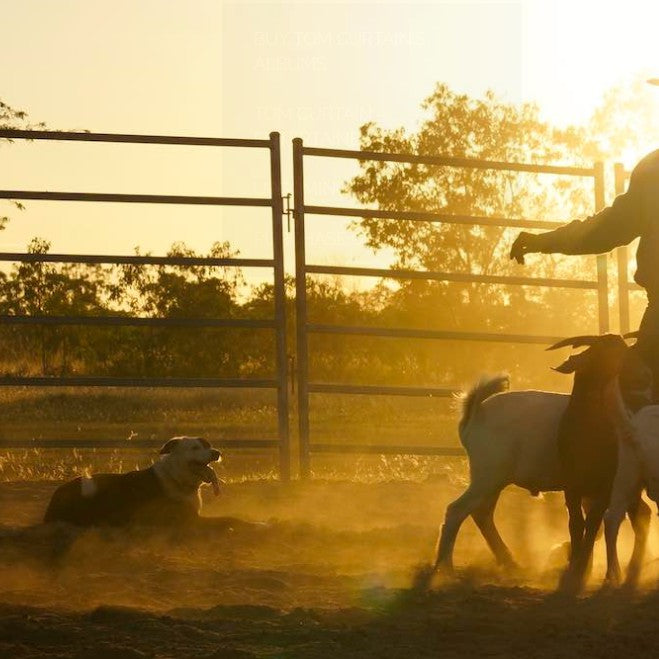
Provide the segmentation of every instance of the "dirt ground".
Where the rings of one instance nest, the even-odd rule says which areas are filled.
[[[591,586],[584,596],[572,600],[554,593],[560,562],[552,548],[566,539],[566,520],[559,494],[536,499],[517,489],[504,493],[496,520],[523,568],[514,576],[500,573],[471,520],[466,522],[456,548],[457,578],[438,577],[427,592],[412,589],[415,571],[431,559],[438,526],[446,504],[461,491],[460,483],[445,475],[419,482],[399,481],[372,483],[317,481],[284,485],[268,480],[230,484],[218,500],[206,493],[205,516],[233,515],[247,521],[268,521],[264,526],[190,536],[152,537],[140,532],[86,532],[75,541],[64,559],[55,564],[44,558],[59,536],[51,531],[23,529],[38,522],[56,482],[0,483],[0,657],[392,657],[538,657],[646,655],[659,647],[656,627],[658,615],[659,525],[654,517],[643,587],[636,593],[600,590],[604,549],[598,545]],[[630,532],[624,529],[624,555],[628,550]]]

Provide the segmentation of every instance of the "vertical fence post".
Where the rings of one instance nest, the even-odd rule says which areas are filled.
[[[629,333],[630,327],[629,294],[628,269],[628,247],[625,244],[617,249],[618,291],[619,321],[619,329],[621,334]],[[619,163],[615,163],[614,168],[614,187],[616,196],[624,193],[627,174],[623,164]]]
[[[278,132],[270,132],[270,162],[272,205],[272,231],[274,266],[274,295],[276,334],[277,405],[278,411],[279,469],[281,481],[286,481],[290,480],[290,440],[288,411],[288,392],[286,330],[286,302],[284,272],[282,210],[280,134]]]
[[[302,478],[308,478],[310,474],[309,411],[308,386],[308,365],[307,327],[306,271],[305,236],[303,156],[303,144],[302,139],[296,137],[293,141],[294,210],[295,240],[296,330],[298,381],[298,411],[299,435],[300,474]]]
[[[610,328],[608,300],[608,286],[607,255],[597,255],[598,304],[599,314],[599,332],[604,333],[608,332]],[[594,164],[594,186],[595,212],[598,212],[604,208],[605,204],[604,165],[601,161]]]

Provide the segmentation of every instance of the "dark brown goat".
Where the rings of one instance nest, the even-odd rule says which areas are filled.
[[[549,350],[567,346],[575,348],[587,346],[586,350],[571,357],[554,370],[563,373],[574,373],[574,381],[570,399],[560,422],[557,442],[564,482],[565,501],[569,516],[569,529],[571,545],[569,564],[561,579],[561,589],[568,592],[578,592],[583,587],[591,560],[594,542],[609,502],[618,463],[618,437],[616,421],[611,412],[615,407],[612,403],[612,395],[628,349],[624,339],[618,335],[607,334],[600,336],[581,336],[563,340],[550,347]],[[628,511],[634,525],[635,511]]]

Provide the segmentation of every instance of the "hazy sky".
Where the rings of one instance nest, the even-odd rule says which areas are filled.
[[[511,101],[536,100],[547,117],[559,123],[585,120],[605,89],[631,78],[641,69],[659,75],[659,49],[655,46],[659,12],[656,2],[605,2],[545,0],[509,2],[223,2],[219,0],[0,0],[3,26],[0,98],[58,129],[264,138],[272,129],[282,132],[284,191],[291,191],[290,140],[297,135],[312,145],[356,148],[359,125],[372,119],[388,127],[414,126],[421,117],[419,105],[439,80],[459,91],[479,95],[489,88]],[[196,148],[34,143],[0,147],[1,188],[262,196],[268,193],[268,168],[264,157]],[[215,240],[229,240],[246,256],[265,257],[270,249],[268,213],[195,208],[29,202],[27,212],[15,213],[8,229],[0,235],[0,250],[20,250],[34,234],[53,240],[53,251],[129,253],[136,245],[160,254],[176,239],[203,251]],[[336,221],[317,217],[309,231],[310,252],[330,263],[368,263],[370,258]],[[307,202],[353,204],[338,193],[342,183],[354,171],[348,163],[340,163],[307,178]]]

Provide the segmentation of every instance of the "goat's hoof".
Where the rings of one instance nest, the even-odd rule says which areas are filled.
[[[604,580],[601,587],[601,591],[605,592],[609,592],[615,590],[619,588],[621,583],[619,576],[611,576],[607,575]]]
[[[627,577],[622,585],[620,589],[624,594],[633,594],[637,590],[638,584],[638,577],[632,578]]]
[[[519,576],[522,572],[522,567],[515,561],[511,557],[511,559],[501,562],[500,565],[503,571],[507,574],[511,576]]]
[[[455,580],[458,575],[451,563],[440,563],[433,565],[421,565],[416,568],[412,576],[411,590],[415,592],[420,593],[428,590],[433,586],[435,582],[442,581],[448,581]]]
[[[617,588],[621,585],[622,575],[619,565],[616,565],[607,569],[607,570],[603,587],[606,588]]]
[[[448,559],[446,560],[441,560],[436,562],[432,570],[440,574],[453,575],[455,574],[455,570],[452,559]],[[430,568],[430,566],[427,567]]]
[[[421,565],[416,570],[413,576],[412,583],[412,590],[416,592],[422,592],[428,590],[434,577],[437,572],[437,569],[431,565]]]
[[[568,569],[569,570],[564,571],[559,581],[558,590],[559,593],[572,597],[577,596],[583,589],[583,580],[580,576],[575,574],[573,571]]]

